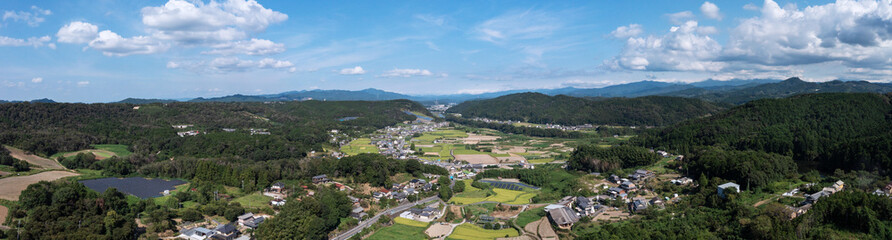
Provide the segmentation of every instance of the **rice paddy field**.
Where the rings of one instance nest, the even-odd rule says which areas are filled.
[[[374,240],[383,240],[406,239],[428,239],[428,236],[424,232],[430,224],[399,217],[393,219],[394,224],[390,226],[380,229],[373,234],[367,239]]]
[[[527,188],[522,191],[504,189],[502,188],[494,188],[490,190],[484,190],[470,186],[471,182],[470,180],[465,180],[461,182],[467,185],[464,192],[455,194],[450,200],[452,203],[461,205],[482,202],[487,202],[489,201],[510,204],[525,204],[530,203],[530,200],[538,194],[538,191]]]
[[[445,239],[470,240],[489,239],[493,239],[507,237],[514,237],[519,235],[516,229],[510,228],[498,230],[492,230],[484,229],[478,226],[473,224],[466,223],[456,227],[452,234]]]

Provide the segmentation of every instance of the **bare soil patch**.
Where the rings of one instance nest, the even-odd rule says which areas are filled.
[[[450,205],[449,207],[449,211],[452,211],[456,217],[457,218],[463,218],[462,212],[462,208],[459,206]]]
[[[10,174],[12,173],[1,171],[0,172],[0,177],[5,176]]]
[[[501,137],[495,136],[479,135],[471,133],[468,133],[468,137],[460,139],[464,144],[477,144],[484,141],[494,141],[499,139]]]
[[[433,238],[443,236],[452,232],[452,228],[451,224],[445,223],[433,223],[425,232],[428,236]]]
[[[4,206],[0,205],[0,226],[4,226],[1,224],[6,220],[8,213],[8,208]]]
[[[518,153],[525,153],[527,152],[527,148],[526,147],[516,146],[509,146],[511,147],[505,150],[497,149],[493,149],[493,153],[499,154]]]
[[[491,216],[498,218],[509,218],[516,217],[523,209],[523,207],[518,207],[517,206],[515,210],[509,210],[512,209],[508,206],[506,205],[495,211],[491,213]]]
[[[462,154],[458,155],[455,155],[456,160],[462,161],[466,161],[471,164],[498,164],[499,160],[489,155],[477,154],[473,154],[467,155]]]
[[[4,146],[10,151],[10,155],[15,158],[46,169],[65,169],[62,165],[57,162],[53,160],[30,154],[25,153],[23,150],[8,146]]]
[[[558,236],[553,229],[547,217],[542,217],[544,218],[540,219],[540,223],[538,227],[538,233],[542,240],[543,239],[558,239]]]
[[[606,211],[596,216],[595,220],[600,221],[617,221],[627,219],[631,217],[629,213],[620,211],[618,210],[609,210],[611,211]]]
[[[22,191],[27,188],[28,185],[43,181],[51,181],[66,177],[81,175],[80,174],[66,171],[49,171],[32,175],[15,177],[11,177],[0,179],[0,199],[4,199],[13,201],[17,201]]]
[[[517,155],[512,153],[509,153],[509,157],[498,157],[496,158],[500,161],[498,162],[505,162],[509,163],[514,162],[523,162],[527,160],[522,156]]]

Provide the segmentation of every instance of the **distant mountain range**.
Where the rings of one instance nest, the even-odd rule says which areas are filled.
[[[489,99],[517,93],[534,92],[553,96],[560,95],[595,98],[604,97],[636,97],[657,95],[696,98],[723,103],[740,104],[756,99],[767,98],[778,98],[807,93],[822,92],[892,92],[892,83],[873,83],[862,81],[805,82],[796,77],[785,80],[763,79],[742,80],[738,79],[721,81],[717,80],[709,80],[692,83],[670,83],[651,81],[643,81],[609,86],[601,88],[576,88],[572,87],[555,89],[526,89],[474,94],[418,95],[409,95],[385,91],[371,88],[357,91],[343,90],[309,90],[282,92],[277,94],[255,95],[245,95],[239,94],[221,97],[185,99],[148,99],[128,98],[118,102],[135,104],[162,103],[186,101],[193,102],[249,102],[314,100],[327,101],[372,101],[402,99],[408,99],[426,104],[441,103],[459,103],[472,100]],[[38,99],[30,102],[53,102],[48,99]]]
[[[40,99],[36,99],[34,100],[28,101],[26,102],[38,103],[54,103],[56,102],[52,100],[47,98],[44,98]],[[26,101],[10,101],[0,100],[0,103],[17,103],[24,102]]]

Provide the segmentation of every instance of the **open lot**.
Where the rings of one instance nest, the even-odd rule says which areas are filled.
[[[0,180],[0,199],[4,199],[13,201],[17,201],[22,191],[28,187],[26,186],[42,181],[51,181],[66,177],[75,176],[80,174],[64,171],[48,171],[32,175],[13,177],[9,177],[1,179]]]
[[[23,150],[8,146],[3,146],[10,151],[10,155],[15,158],[21,160],[25,161],[33,165],[46,169],[64,169],[64,167],[60,164],[54,160],[49,159],[34,155],[25,153]]]
[[[430,226],[425,232],[429,237],[438,237],[443,236],[451,232],[452,230],[452,225],[447,223],[435,223]]]
[[[446,238],[449,239],[474,240],[479,239],[492,239],[506,237],[511,237],[518,236],[519,234],[516,229],[510,228],[498,230],[492,230],[484,229],[480,227],[473,224],[466,223],[456,227],[452,234],[451,234]]]
[[[274,198],[267,196],[263,195],[259,192],[250,194],[232,200],[239,203],[244,207],[249,208],[262,208],[270,205],[270,201]]]

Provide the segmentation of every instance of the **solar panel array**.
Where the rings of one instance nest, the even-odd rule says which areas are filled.
[[[499,182],[489,182],[490,185],[494,187],[499,188],[518,191],[523,191],[523,188],[513,183]]]

